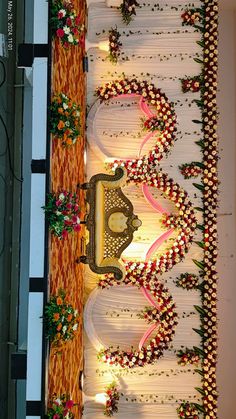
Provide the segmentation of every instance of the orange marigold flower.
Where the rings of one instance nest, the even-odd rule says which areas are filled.
[[[57,331],[60,331],[62,328],[62,324],[60,322],[59,325],[57,327]]]
[[[67,111],[65,111],[65,116],[68,117],[69,116],[69,112]]]
[[[68,145],[72,145],[73,142],[71,138],[67,138],[66,141],[67,146]]]
[[[72,314],[69,314],[67,317],[67,321],[70,322],[72,319]]]
[[[58,113],[63,114],[64,111],[62,107],[58,108]]]
[[[70,100],[68,103],[68,107],[71,108],[72,106],[72,102]]]
[[[57,297],[57,301],[56,299],[57,305],[62,305],[63,301],[61,297]]]
[[[58,321],[60,316],[59,317],[59,313],[54,313],[53,317],[55,321]]]
[[[65,125],[63,121],[61,120],[60,120],[57,126],[58,129],[61,130],[63,129]]]

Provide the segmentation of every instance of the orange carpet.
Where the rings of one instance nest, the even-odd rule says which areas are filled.
[[[54,294],[61,288],[65,289],[73,306],[78,309],[81,314],[78,333],[73,341],[67,343],[57,355],[51,350],[49,362],[48,393],[49,398],[54,392],[58,395],[65,393],[69,394],[75,402],[80,403],[81,399],[78,382],[79,372],[83,367],[83,336],[82,321],[83,299],[83,266],[75,263],[76,258],[81,254],[81,241],[84,234],[84,229],[80,233],[75,233],[62,241],[52,236],[50,246],[50,272],[49,283],[50,293]],[[66,94],[75,102],[81,106],[81,139],[73,146],[64,149],[59,140],[53,140],[51,151],[51,191],[69,190],[75,193],[77,183],[84,181],[84,162],[83,158],[85,141],[84,135],[85,127],[85,110],[86,106],[85,91],[85,76],[83,72],[82,60],[84,53],[84,48],[77,46],[71,47],[67,50],[63,48],[59,41],[55,40],[53,44],[52,73],[52,95],[61,92]],[[86,9],[84,0],[74,0],[75,11],[80,13],[82,22],[85,22]],[[81,211],[83,217],[85,209],[84,196],[80,190]],[[74,408],[76,418],[81,418],[80,407]]]

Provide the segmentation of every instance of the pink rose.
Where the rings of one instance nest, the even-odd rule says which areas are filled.
[[[56,205],[58,208],[61,204],[61,201],[60,200],[56,200]]]
[[[62,38],[64,35],[65,34],[63,29],[59,29],[56,31],[56,35],[60,38]]]
[[[57,413],[53,415],[53,419],[60,419],[60,417]]]
[[[76,224],[74,227],[74,231],[78,231],[77,232],[81,230],[81,225],[80,224]]]

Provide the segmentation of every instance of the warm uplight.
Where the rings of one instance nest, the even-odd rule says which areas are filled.
[[[100,41],[98,45],[99,49],[102,51],[110,52],[109,51],[109,40],[105,40],[107,41]]]
[[[105,405],[107,401],[109,398],[109,396],[105,393],[100,393],[96,394],[95,398],[95,402],[101,404]]]

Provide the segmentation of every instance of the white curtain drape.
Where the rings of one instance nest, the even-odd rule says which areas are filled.
[[[136,98],[116,99],[109,101],[109,105],[99,103],[94,96],[95,89],[108,81],[119,78],[123,73],[127,76],[151,81],[166,94],[169,99],[174,102],[178,120],[176,142],[171,151],[160,163],[160,167],[187,191],[194,206],[198,207],[202,205],[200,192],[193,185],[194,180],[184,180],[178,169],[179,164],[194,161],[201,161],[201,152],[195,142],[201,139],[200,126],[191,122],[202,117],[193,99],[199,99],[199,93],[181,93],[180,77],[200,75],[200,66],[193,58],[201,58],[201,50],[196,41],[200,39],[200,34],[191,27],[182,26],[181,14],[189,5],[186,1],[160,0],[157,5],[154,1],[150,1],[137,10],[137,15],[128,27],[122,22],[119,11],[115,8],[107,7],[113,3],[90,3],[88,11],[88,39],[92,42],[97,42],[107,39],[109,28],[116,26],[121,34],[122,50],[121,59],[115,67],[106,58],[106,53],[94,47],[88,51],[89,69],[87,77],[87,99],[88,107],[87,132],[88,145],[87,150],[87,178],[98,172],[105,172],[105,161],[129,157],[136,158],[144,133],[141,126],[142,115]],[[117,286],[107,290],[99,290],[86,312],[85,321],[85,329],[90,330],[90,340],[85,332],[85,374],[84,391],[88,396],[103,392],[106,386],[115,378],[119,385],[122,395],[119,402],[119,412],[115,415],[119,419],[130,419],[134,418],[151,419],[177,418],[176,408],[181,400],[200,402],[199,393],[194,389],[201,386],[201,379],[192,366],[181,367],[177,362],[176,351],[184,347],[200,346],[200,337],[191,329],[200,327],[199,316],[192,306],[201,304],[199,291],[187,291],[175,286],[174,281],[178,275],[185,272],[198,273],[198,269],[191,259],[202,260],[202,251],[194,242],[184,261],[175,266],[169,273],[165,273],[160,279],[165,282],[176,304],[179,319],[174,340],[162,358],[153,365],[129,370],[109,366],[97,361],[95,335],[104,346],[113,345],[126,349],[133,345],[137,347],[138,343],[148,326],[145,322],[137,317],[137,313],[148,305],[140,291],[134,287]],[[130,185],[124,188],[124,192],[133,203],[135,212],[143,222],[142,227],[134,234],[134,240],[122,255],[127,259],[144,260],[147,251],[153,242],[163,231],[160,226],[160,215],[149,206],[142,194],[140,186]],[[84,415],[86,419],[99,419],[104,417],[102,407],[91,400],[85,403]],[[86,268],[85,283],[85,296],[89,300],[91,291],[96,287],[98,277]],[[164,208],[170,211],[176,211],[172,203],[162,197],[159,191],[152,188],[152,192]],[[145,144],[144,153],[150,149],[155,138]],[[161,254],[172,241],[168,241],[157,251]],[[197,7],[202,4],[198,1],[193,1],[190,7]],[[202,222],[201,213],[197,212],[198,224]],[[195,240],[201,240],[201,233],[196,232]]]

